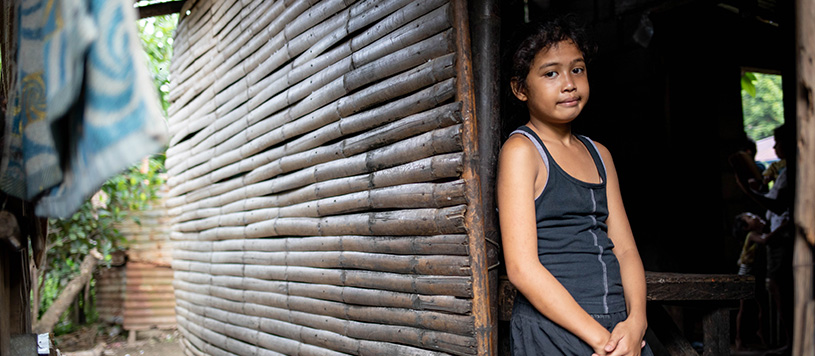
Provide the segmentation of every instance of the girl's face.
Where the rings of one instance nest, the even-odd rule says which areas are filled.
[[[526,79],[526,87],[521,89],[516,81],[512,86],[513,92],[518,99],[527,102],[531,120],[560,124],[568,123],[575,119],[584,107],[589,97],[589,88],[586,70],[586,65],[582,53],[572,41],[561,41],[546,49],[542,50],[535,56]]]
[[[766,224],[764,220],[754,214],[750,213],[744,213],[742,216],[742,220],[746,223],[748,231],[762,231]]]

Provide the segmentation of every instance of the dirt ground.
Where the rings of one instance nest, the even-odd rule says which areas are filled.
[[[55,344],[64,356],[179,356],[184,355],[179,341],[179,333],[174,330],[150,330],[138,332],[136,341],[131,343],[127,341],[128,332],[116,327],[95,325],[97,326],[88,326],[69,334],[59,336],[55,338]]]
[[[180,343],[177,339],[160,341],[155,340],[145,341],[138,341],[131,345],[127,344],[126,342],[120,343],[109,344],[103,352],[103,356],[179,356],[183,355]]]

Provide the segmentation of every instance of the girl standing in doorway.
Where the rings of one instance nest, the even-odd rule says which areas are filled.
[[[513,355],[652,355],[651,350],[644,346],[643,338],[646,330],[644,270],[623,205],[614,165],[610,153],[603,145],[572,133],[571,124],[585,106],[589,96],[586,57],[592,53],[584,34],[569,18],[560,18],[538,24],[522,42],[512,57],[511,89],[515,97],[526,105],[530,120],[511,134],[500,152],[497,182],[497,195],[504,254],[509,279],[520,293],[515,301],[511,322],[511,346]]]

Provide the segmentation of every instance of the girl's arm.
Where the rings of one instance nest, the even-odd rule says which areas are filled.
[[[647,327],[646,312],[646,286],[643,266],[624,207],[620,191],[616,170],[610,152],[602,145],[598,143],[597,146],[606,165],[607,177],[607,194],[609,214],[607,219],[608,235],[614,244],[614,252],[620,264],[620,270],[628,314],[628,318],[613,329],[605,349],[611,355],[639,355],[641,351],[643,338]]]
[[[539,261],[538,252],[534,198],[537,194],[536,185],[542,188],[547,173],[539,155],[533,144],[523,137],[514,136],[507,141],[500,154],[497,178],[497,200],[505,261],[509,280],[543,315],[572,333],[588,344],[599,354],[604,355],[603,349],[610,336],[609,332],[581,308],[569,293]]]

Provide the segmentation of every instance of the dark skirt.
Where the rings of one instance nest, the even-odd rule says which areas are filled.
[[[536,355],[555,356],[559,355],[570,356],[591,356],[594,352],[592,348],[576,336],[548,319],[535,309],[522,295],[518,294],[515,300],[510,325],[510,343],[512,356],[531,356]],[[623,311],[609,314],[591,314],[602,326],[611,331],[616,324],[626,319],[627,313]],[[644,356],[654,356],[647,344],[640,355]]]

